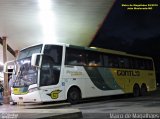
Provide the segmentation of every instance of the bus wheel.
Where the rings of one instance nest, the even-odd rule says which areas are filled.
[[[142,96],[146,96],[148,91],[147,90],[146,84],[142,84],[141,89],[141,94]]]
[[[81,98],[81,93],[79,89],[75,87],[71,87],[73,88],[70,88],[67,95],[67,99],[71,104],[75,104],[79,102]]]
[[[138,84],[135,84],[133,88],[133,96],[136,97],[140,96],[140,89]]]

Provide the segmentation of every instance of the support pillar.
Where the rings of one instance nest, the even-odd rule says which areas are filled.
[[[4,86],[3,99],[4,104],[9,104],[10,100],[9,99],[9,94],[8,87],[9,89],[8,82],[8,74],[6,73],[4,73]],[[7,60],[7,46],[6,37],[2,37],[3,49],[3,62],[5,63]]]

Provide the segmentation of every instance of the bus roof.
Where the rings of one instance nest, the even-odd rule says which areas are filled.
[[[37,43],[39,44],[35,44],[24,48],[19,51],[21,51],[25,50],[25,49],[39,45],[58,45],[63,46],[64,45],[69,46],[69,44],[61,43]]]
[[[64,43],[40,43],[42,44],[37,44],[24,48],[21,50],[20,51],[24,50],[24,49],[39,45],[57,45],[69,47],[73,48],[86,50],[95,51],[106,53],[120,55],[128,56],[140,58],[153,59],[151,57],[145,56],[136,55],[121,51],[108,49],[101,48],[95,47],[87,47],[81,46],[71,45]]]
[[[126,52],[115,50],[101,48],[95,47],[85,47],[81,46],[69,45],[69,47],[80,49],[88,50],[92,51],[96,51],[106,53],[120,55],[134,57],[141,58],[152,59],[152,58],[147,56],[143,56],[132,54]]]

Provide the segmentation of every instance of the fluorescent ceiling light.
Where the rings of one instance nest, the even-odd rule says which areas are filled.
[[[39,13],[39,17],[42,28],[43,36],[43,41],[46,42],[50,43],[51,42],[55,43],[57,42],[56,39],[57,39],[56,37],[56,33],[55,29],[56,29],[55,25],[56,23],[55,19],[56,19],[54,11],[52,10],[53,0],[38,0],[40,12]]]

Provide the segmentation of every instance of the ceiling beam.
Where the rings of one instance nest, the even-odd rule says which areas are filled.
[[[16,56],[15,51],[7,44],[7,49],[15,58]],[[0,36],[0,44],[3,45],[3,43],[2,40],[3,40]]]

